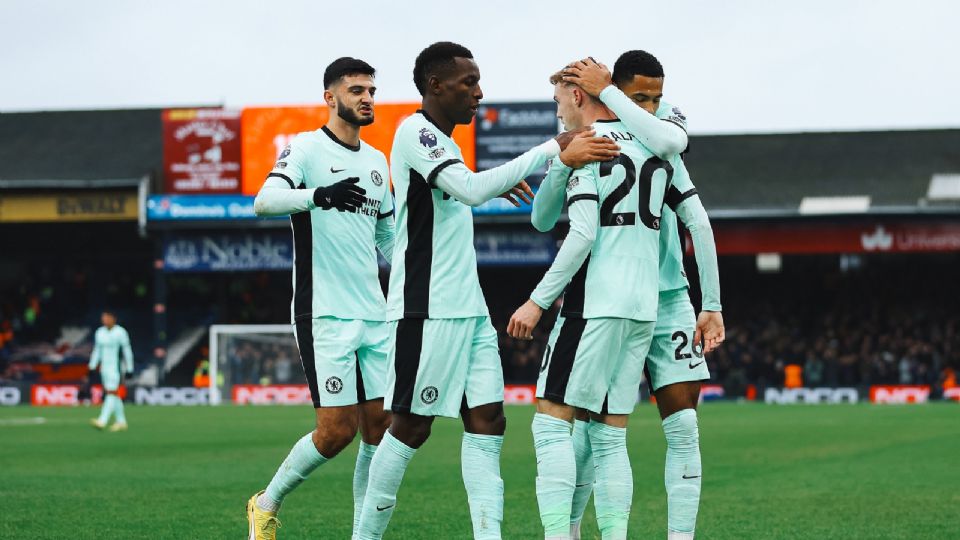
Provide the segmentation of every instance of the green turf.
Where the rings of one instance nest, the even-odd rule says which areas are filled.
[[[246,524],[243,509],[248,496],[264,486],[295,440],[311,428],[312,411],[305,407],[197,408],[127,407],[131,431],[117,434],[96,431],[87,424],[93,408],[0,408],[0,538],[244,538]],[[916,406],[777,406],[712,403],[702,407],[701,423],[704,475],[697,539],[792,538],[960,538],[960,407],[948,404]],[[470,538],[470,525],[459,465],[459,423],[441,419],[408,470],[387,539]],[[348,538],[352,517],[351,483],[355,446],[319,470],[284,503],[280,538]],[[662,480],[664,443],[654,408],[646,404],[633,416],[629,440],[636,488],[629,538],[665,538],[666,512]],[[508,407],[509,426],[502,463],[506,489],[504,538],[532,539],[541,534],[534,490],[535,463],[529,427],[533,408]],[[584,538],[598,538],[592,507],[588,508]],[[44,424],[16,425],[17,419],[44,417]]]

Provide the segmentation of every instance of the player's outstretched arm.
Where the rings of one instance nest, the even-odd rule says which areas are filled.
[[[254,210],[257,216],[263,217],[280,216],[311,210],[316,207],[313,202],[313,190],[294,189],[292,180],[285,176],[280,176],[281,173],[272,173],[266,180],[257,195],[254,202]]]
[[[599,200],[596,188],[596,181],[590,167],[576,171],[574,176],[577,180],[575,189],[571,189],[569,200],[570,230],[553,263],[531,295],[530,300],[515,312],[508,325],[507,331],[510,336],[520,339],[532,339],[532,332],[544,310],[548,309],[560,294],[583,264],[590,252],[596,238],[599,221]]]
[[[392,257],[395,241],[395,228],[394,211],[391,207],[386,213],[379,213],[377,217],[378,220],[375,229],[375,243],[378,249],[388,263],[392,265]],[[386,196],[390,197],[389,190]]]
[[[97,342],[97,332],[95,332],[94,337],[94,345],[91,353],[90,360],[88,364],[88,369],[92,371],[96,370],[101,360],[101,350]]]
[[[132,374],[134,370],[134,363],[132,349],[128,333],[124,330],[122,348],[125,372]]]
[[[693,188],[683,193],[672,191],[671,202],[677,201],[675,210],[678,216],[690,232],[692,238],[700,279],[702,295],[702,311],[698,318],[694,343],[704,342],[704,352],[710,352],[722,343],[725,337],[720,291],[717,252],[711,224],[700,199]]]
[[[583,132],[568,145],[553,162],[541,185],[533,204],[531,215],[531,223],[539,232],[547,232],[555,226],[562,212],[565,191],[568,181],[574,170],[592,162],[609,160],[619,155],[619,146],[611,140],[603,137],[594,137],[595,131],[589,130]]]
[[[630,131],[640,138],[640,142],[662,159],[667,159],[687,149],[688,139],[682,115],[676,114],[677,119],[671,118],[661,119],[641,108],[612,83],[611,73],[604,65],[596,62],[591,57],[568,65],[565,69],[564,80],[576,84],[589,94],[597,97],[614,112]]]
[[[555,159],[542,182],[533,203],[531,213],[531,222],[535,229],[541,232],[546,232],[552,229],[559,219],[562,212],[566,183],[574,171],[562,163],[559,159]]]
[[[555,138],[531,149],[512,160],[497,167],[479,173],[472,171],[461,161],[457,159],[448,160],[436,166],[427,177],[428,184],[439,188],[461,202],[470,206],[478,206],[519,186],[529,202],[533,195],[529,188],[523,180],[550,159],[557,156],[561,150],[561,146]]]

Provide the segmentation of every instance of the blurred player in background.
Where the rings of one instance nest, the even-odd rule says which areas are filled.
[[[653,341],[645,363],[646,379],[656,399],[667,443],[665,482],[668,499],[668,534],[671,539],[693,538],[700,496],[701,472],[696,411],[702,381],[710,378],[703,354],[714,350],[724,339],[716,249],[709,219],[682,160],[677,154],[686,148],[686,118],[678,108],[661,101],[664,77],[663,68],[654,56],[644,51],[627,51],[617,59],[612,76],[606,67],[590,58],[569,65],[563,79],[577,84],[588,93],[603,100],[630,130],[662,158],[669,160],[674,169],[673,183],[666,196],[660,223],[659,308]],[[586,423],[578,421],[574,431],[574,443],[578,465],[577,489],[571,516],[571,538],[579,538],[580,523],[593,486],[592,453],[588,438],[578,434],[586,431]],[[702,294],[702,312],[696,318],[688,293],[689,285],[683,267],[683,253],[677,222],[678,217],[690,232],[698,265]],[[550,199],[543,197],[536,202],[541,205]],[[623,392],[634,392],[628,386]]]
[[[281,154],[254,202],[258,216],[290,215],[293,232],[294,254],[292,317],[294,330],[316,415],[316,428],[297,442],[264,491],[255,494],[247,503],[250,540],[271,540],[276,537],[277,513],[282,502],[312,471],[334,457],[353,441],[359,429],[362,439],[356,463],[353,485],[355,529],[366,490],[369,464],[389,422],[389,413],[384,411],[383,401],[390,337],[385,319],[387,305],[380,285],[377,249],[389,263],[392,258],[394,239],[393,201],[389,187],[388,165],[384,154],[360,140],[360,128],[374,122],[375,69],[362,60],[344,57],[332,62],[324,72],[324,98],[330,110],[330,121],[319,130],[299,134]]]
[[[454,43],[438,42],[424,49],[415,60],[414,83],[423,97],[421,110],[403,121],[396,132],[390,160],[397,201],[397,231],[396,260],[390,276],[388,315],[395,335],[385,404],[393,411],[393,421],[371,464],[369,486],[360,522],[359,539],[381,539],[397,503],[397,494],[406,468],[418,448],[427,440],[435,416],[462,417],[465,432],[461,448],[463,478],[469,502],[475,539],[499,539],[503,510],[503,487],[499,461],[506,421],[503,412],[503,378],[498,342],[478,280],[471,208],[502,195],[518,206],[515,196],[528,202],[532,193],[523,179],[565,148],[574,135],[568,133],[557,137],[496,168],[476,174],[463,163],[461,151],[451,137],[455,125],[471,123],[482,98],[479,69],[469,49]],[[593,140],[594,146],[607,149],[608,141]]]
[[[125,374],[132,374],[134,369],[133,356],[129,336],[126,330],[117,323],[115,314],[110,310],[104,310],[101,316],[102,326],[96,330],[94,337],[94,346],[88,367],[92,371],[99,367],[104,394],[103,403],[99,417],[91,420],[92,425],[101,430],[107,426],[111,417],[115,415],[116,421],[109,429],[114,432],[126,430],[128,427],[125,415],[123,402],[118,395],[118,390]],[[121,352],[123,357],[121,362]]]
[[[509,322],[508,333],[515,338],[532,339],[532,331],[544,312],[565,289],[561,314],[550,336],[537,385],[537,410],[532,427],[538,466],[537,493],[546,539],[568,539],[577,470],[571,430],[576,407],[592,412],[587,437],[594,451],[593,459],[596,467],[596,505],[599,526],[604,539],[626,539],[632,496],[632,474],[626,448],[626,422],[636,403],[635,391],[641,380],[643,356],[651,344],[657,313],[657,292],[660,211],[673,174],[671,166],[642,145],[606,105],[577,86],[562,80],[562,71],[551,76],[558,115],[567,130],[592,124],[597,133],[619,143],[621,155],[611,160],[590,164],[573,171],[566,183],[571,228],[555,260],[526,303],[518,309]],[[621,395],[610,390],[614,379],[634,386],[633,395]]]

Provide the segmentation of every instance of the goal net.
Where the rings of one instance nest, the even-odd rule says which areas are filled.
[[[209,330],[210,384],[211,404],[229,403],[233,401],[241,403],[290,402],[289,395],[298,396],[305,391],[307,383],[300,364],[299,353],[291,325],[287,324],[271,325],[211,325]],[[274,399],[278,396],[288,396],[288,399]],[[260,398],[250,399],[251,394]],[[238,394],[244,397],[237,401]]]

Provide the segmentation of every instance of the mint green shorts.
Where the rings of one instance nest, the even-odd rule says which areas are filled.
[[[672,291],[662,291],[659,297],[658,318],[651,345],[646,358],[646,377],[652,392],[674,383],[708,380],[710,375],[702,350],[702,344],[693,344],[696,327],[696,316],[686,288]]]
[[[537,398],[586,409],[599,414],[629,414],[636,405],[643,369],[643,361],[652,339],[655,322],[613,318],[599,318],[587,319],[558,317],[548,341],[537,384]],[[627,392],[620,390],[628,387],[633,389]]]
[[[314,408],[352,405],[382,398],[384,394],[387,369],[387,357],[391,340],[387,322],[341,319],[330,317],[298,320],[293,327]]]
[[[468,408],[503,401],[504,383],[498,345],[498,336],[488,316],[453,319],[422,319],[408,318],[392,322],[393,346],[390,351],[385,407],[393,411],[428,416],[458,417],[464,399]]]

